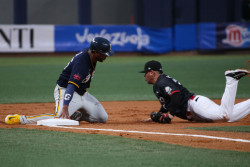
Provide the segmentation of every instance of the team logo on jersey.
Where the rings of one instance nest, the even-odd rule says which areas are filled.
[[[81,78],[78,74],[75,74],[73,75],[74,79],[75,79],[79,81]]]
[[[82,83],[86,83],[90,80],[91,76],[91,74],[89,74],[86,76],[87,77],[83,79]]]
[[[169,87],[165,87],[165,91],[170,95],[172,91],[173,90]]]
[[[66,100],[70,100],[71,96],[70,94],[65,94],[64,100],[65,99]]]
[[[159,97],[159,101],[162,103],[165,103],[166,102],[164,98],[163,97]]]

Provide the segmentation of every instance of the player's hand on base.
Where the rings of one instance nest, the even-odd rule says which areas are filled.
[[[67,119],[70,119],[68,111],[68,106],[66,105],[64,105],[62,111],[61,116],[60,114],[59,118]]]

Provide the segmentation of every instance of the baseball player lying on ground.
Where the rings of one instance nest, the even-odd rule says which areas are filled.
[[[52,119],[56,117],[71,119],[79,121],[83,120],[84,121],[95,123],[104,123],[108,120],[108,116],[105,110],[99,101],[95,97],[88,93],[86,89],[90,87],[91,80],[94,74],[97,61],[102,62],[109,56],[113,55],[110,42],[104,38],[100,37],[95,37],[92,41],[89,48],[87,48],[75,55],[71,61],[67,65],[63,70],[57,81],[56,87],[54,91],[54,96],[56,104],[56,110],[55,114],[46,114],[33,116],[17,115],[8,115],[5,119],[6,124],[24,124],[35,123],[40,120],[47,119]]]
[[[152,121],[162,123],[171,123],[171,120],[176,116],[182,119],[191,121],[206,122],[211,122],[220,120],[224,120],[228,122],[232,122],[237,121],[247,116],[250,112],[250,99],[234,105],[236,95],[237,87],[239,79],[245,76],[250,74],[248,70],[237,69],[235,70],[229,70],[225,72],[226,81],[226,85],[224,93],[221,100],[221,105],[218,105],[208,98],[200,95],[196,95],[189,92],[186,88],[182,86],[180,82],[163,73],[161,64],[157,61],[152,60],[145,64],[144,69],[141,73],[145,73],[145,81],[149,84],[153,84],[153,90],[155,94],[159,100],[162,106],[159,112],[152,112],[149,119],[143,121]]]

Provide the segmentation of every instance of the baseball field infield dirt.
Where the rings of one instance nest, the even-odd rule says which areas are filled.
[[[157,101],[122,101],[120,102],[101,102],[110,117],[106,124],[93,124],[85,122],[80,122],[80,126],[76,128],[86,128],[84,129],[69,129],[49,127],[33,125],[6,125],[4,122],[4,118],[9,114],[31,115],[35,115],[47,113],[54,113],[55,105],[54,103],[43,103],[21,104],[0,104],[0,112],[1,110],[0,119],[0,128],[18,128],[37,129],[55,131],[62,131],[78,133],[82,133],[101,134],[140,139],[146,140],[159,141],[172,144],[203,148],[227,150],[235,150],[239,151],[250,152],[250,142],[244,142],[218,139],[219,136],[228,139],[239,139],[250,140],[250,133],[215,131],[210,131],[186,129],[184,128],[191,127],[230,126],[250,126],[250,115],[237,122],[229,123],[225,122],[205,123],[195,123],[182,120],[175,117],[171,124],[162,124],[151,122],[143,122],[142,120],[149,118],[150,112],[157,111],[160,107],[160,103]],[[189,136],[185,136],[182,134],[191,135],[203,135],[217,137],[215,138],[208,138]],[[109,131],[97,130],[98,129],[113,129]],[[246,99],[237,99],[236,103],[237,103]],[[220,100],[213,100],[217,103],[220,103]],[[123,131],[112,131],[114,130],[125,130]],[[130,132],[132,131],[141,131],[139,132]],[[152,133],[146,133],[148,132],[154,132]],[[94,129],[87,129],[92,128]],[[161,133],[154,133],[159,132]]]

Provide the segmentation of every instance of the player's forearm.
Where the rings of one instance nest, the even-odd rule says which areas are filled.
[[[63,104],[66,106],[68,106],[71,100],[72,100],[73,94],[75,90],[75,86],[72,84],[68,84],[66,91],[65,90],[64,100]]]

